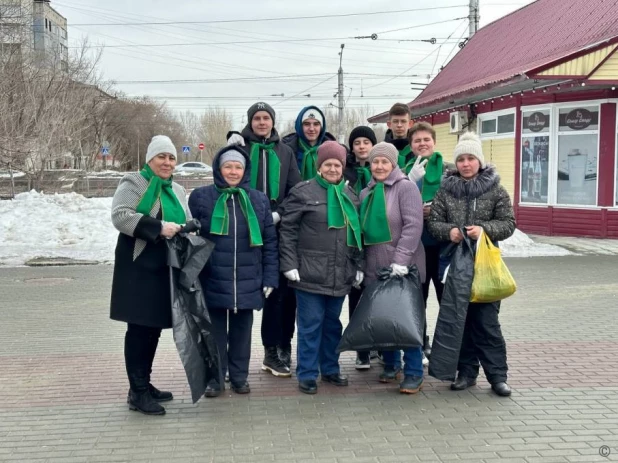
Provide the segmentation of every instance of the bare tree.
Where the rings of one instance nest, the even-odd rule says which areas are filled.
[[[217,151],[227,144],[226,135],[233,127],[233,115],[222,108],[216,107],[208,107],[200,119],[200,123],[199,138],[205,145],[203,160],[205,162],[211,164]]]

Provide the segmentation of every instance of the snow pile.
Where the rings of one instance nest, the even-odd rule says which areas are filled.
[[[118,233],[111,223],[111,208],[112,198],[87,198],[75,193],[48,195],[33,191],[17,195],[13,201],[0,201],[0,265],[17,266],[35,257],[60,257],[89,260],[101,262],[112,262]],[[572,254],[563,248],[546,244],[535,243],[526,235],[517,229],[512,238],[500,243],[502,254],[506,257],[562,256]]]
[[[112,225],[110,220],[112,198],[96,198],[88,199],[76,193],[46,195],[33,191],[17,195],[13,201],[0,201],[0,264],[13,266],[22,265],[33,257],[64,257],[104,262],[113,261],[114,249],[118,234]]]

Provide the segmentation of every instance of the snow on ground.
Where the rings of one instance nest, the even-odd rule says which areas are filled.
[[[76,193],[48,195],[32,191],[17,195],[15,199],[10,201],[0,201],[0,265],[11,266],[23,265],[28,260],[35,257],[62,257],[112,263],[118,233],[111,224],[111,208],[112,198],[87,198]],[[561,256],[571,254],[567,249],[552,245],[535,243],[525,234],[517,230],[513,237],[499,244],[505,257]]]

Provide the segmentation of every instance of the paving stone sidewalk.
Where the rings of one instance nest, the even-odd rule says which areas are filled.
[[[260,315],[255,319],[249,396],[239,396],[227,391],[223,397],[191,403],[185,377],[169,331],[164,332],[156,360],[153,381],[158,387],[172,390],[177,398],[166,405],[166,417],[149,417],[126,410],[127,387],[122,352],[124,325],[107,319],[112,266],[74,267],[0,268],[0,319],[0,462],[261,462],[265,461],[358,463],[363,462],[605,462],[618,460],[618,260],[612,256],[569,256],[565,257],[506,260],[519,285],[517,294],[502,304],[501,319],[508,347],[510,383],[516,391],[511,398],[496,398],[482,376],[477,387],[458,393],[450,391],[447,384],[427,377],[423,391],[415,396],[400,396],[395,385],[378,384],[379,364],[364,372],[355,371],[353,354],[342,355],[343,372],[351,377],[349,388],[321,385],[317,396],[299,394],[295,379],[279,379],[260,371],[261,350],[259,333]],[[431,333],[437,316],[437,304],[433,301],[428,312]]]

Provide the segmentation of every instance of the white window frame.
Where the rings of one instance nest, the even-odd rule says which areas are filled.
[[[550,110],[550,128],[549,132],[544,132],[550,139],[548,175],[548,199],[547,203],[536,203],[526,202],[521,200],[521,157],[519,165],[515,167],[519,169],[520,175],[519,195],[520,199],[519,204],[526,207],[549,207],[575,209],[601,209],[605,208],[598,205],[599,185],[599,170],[600,164],[599,160],[600,142],[600,128],[602,124],[601,115],[601,104],[615,102],[613,99],[604,99],[602,100],[585,100],[581,101],[535,105],[525,106],[521,106],[521,119],[519,122],[522,127],[520,140],[532,134],[523,134],[523,122],[524,112],[528,113],[536,111],[546,110]],[[557,203],[558,148],[559,144],[559,136],[577,135],[576,134],[597,134],[597,185],[594,205],[588,205]],[[594,130],[589,130],[562,132],[559,131],[559,117],[560,109],[566,108],[591,107],[597,105],[599,113],[599,128]],[[617,134],[618,132],[618,120],[617,122]]]
[[[480,114],[477,117],[477,133],[482,140],[501,139],[506,139],[515,138],[517,122],[516,108],[510,108],[506,109]],[[513,115],[514,119],[514,128],[513,132],[499,134],[497,133],[498,127],[498,116]],[[486,121],[496,119],[496,132],[486,134],[482,134],[482,122]]]
[[[616,104],[616,125],[614,130],[615,134],[614,141],[615,139],[615,156],[614,161],[615,159],[614,176],[614,183],[613,204],[609,207],[612,209],[618,209],[618,100],[609,102]]]

